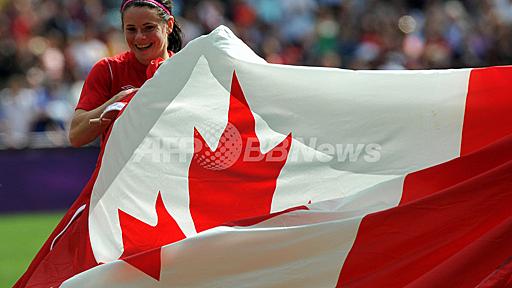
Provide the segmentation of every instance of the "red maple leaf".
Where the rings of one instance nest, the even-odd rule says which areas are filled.
[[[237,78],[236,73],[233,73],[228,116],[228,123],[219,141],[219,146],[216,151],[212,151],[200,133],[196,129],[194,135],[196,142],[194,156],[189,168],[189,178],[190,210],[197,233],[218,226],[225,223],[247,218],[269,215],[277,179],[287,159],[292,140],[291,133],[275,147],[265,154],[261,154],[260,143],[255,132],[255,121]],[[239,157],[227,162],[222,157],[227,158],[237,155]],[[242,152],[236,154],[232,151]]]
[[[224,149],[221,156],[219,151],[213,151],[196,129],[193,137],[201,144],[195,146],[194,157],[189,168],[190,210],[197,232],[224,224],[231,225],[245,225],[257,223],[269,218],[272,201],[277,179],[287,159],[292,140],[291,133],[281,143],[265,154],[261,153],[259,140],[255,132],[255,121],[236,76],[234,72],[232,82],[228,123],[219,141],[220,145],[217,149]],[[185,238],[184,233],[166,209],[159,192],[155,207],[159,221],[156,226],[149,225],[120,210],[119,217],[122,234],[124,251],[120,258],[159,281],[161,265],[161,246],[176,242]],[[226,159],[225,155],[234,159]],[[244,218],[244,221],[235,222]]]
[[[121,259],[157,280],[160,280],[161,258],[161,247],[181,240],[186,237],[174,219],[165,208],[160,192],[159,191],[155,206],[158,219],[156,226],[152,226],[143,222],[119,209],[118,212],[122,234],[124,251],[120,258]]]

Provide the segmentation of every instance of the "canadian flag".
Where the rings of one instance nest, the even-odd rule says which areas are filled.
[[[164,63],[118,116],[103,146],[94,174],[82,193],[57,227],[15,287],[406,287],[511,287],[512,281],[512,67],[423,71],[357,71],[267,64],[223,26],[192,42],[182,51]]]

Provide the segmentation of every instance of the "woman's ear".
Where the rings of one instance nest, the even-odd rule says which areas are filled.
[[[174,17],[172,16],[170,16],[169,20],[167,22],[167,34],[171,34],[173,30],[174,24]]]

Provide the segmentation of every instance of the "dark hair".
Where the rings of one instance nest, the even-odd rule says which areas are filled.
[[[167,40],[168,45],[167,49],[175,53],[181,50],[182,46],[182,33],[181,29],[175,18],[173,29],[172,32],[168,35]],[[130,7],[147,7],[158,10],[158,14],[162,21],[167,22],[167,21],[171,15],[167,13],[161,8],[150,2],[142,0],[137,0],[133,1],[124,6],[124,0],[122,5],[123,9],[121,12],[122,15],[126,9]],[[172,0],[155,0],[164,6],[172,13]]]

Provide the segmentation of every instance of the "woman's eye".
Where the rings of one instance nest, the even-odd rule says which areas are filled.
[[[133,27],[129,27],[125,29],[126,31],[130,32],[134,32],[137,30]]]
[[[155,26],[146,26],[144,29],[144,31],[149,32],[154,30],[155,28]]]

